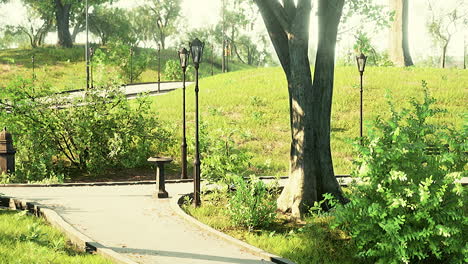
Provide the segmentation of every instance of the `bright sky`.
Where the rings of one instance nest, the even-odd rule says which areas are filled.
[[[434,52],[433,46],[425,25],[427,16],[426,0],[413,0],[409,2],[410,4],[410,32],[409,39],[411,52],[413,57],[417,57],[430,54]],[[187,24],[194,28],[215,24],[220,18],[221,0],[183,0],[183,15],[187,20]],[[13,24],[14,23],[19,23],[25,19],[26,13],[19,0],[11,0],[10,4],[0,10],[0,24],[5,23]],[[449,48],[449,55],[454,56],[463,56],[463,32],[459,32],[454,37]],[[373,43],[381,50],[385,49],[388,43],[387,30],[374,37]],[[338,50],[351,46],[355,39],[346,36],[340,44],[339,42]],[[118,5],[125,8],[130,8],[141,3],[141,1],[132,1],[120,0]],[[314,40],[316,32],[316,17],[312,16],[311,39]],[[56,36],[50,33],[46,41],[52,43],[56,41]],[[449,5],[456,0],[440,0],[445,5]],[[377,0],[386,3],[388,0]],[[259,23],[264,22],[259,18]],[[260,23],[259,27],[264,27]],[[79,37],[78,41],[83,39]]]

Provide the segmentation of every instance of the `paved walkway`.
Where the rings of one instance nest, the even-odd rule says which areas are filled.
[[[205,233],[188,223],[173,212],[170,206],[170,199],[159,199],[151,198],[156,185],[131,185],[127,186],[60,187],[0,187],[0,195],[4,195],[35,202],[54,210],[78,230],[99,243],[129,257],[138,263],[147,264],[153,263],[164,264],[213,264],[217,263],[221,264],[232,263],[247,264],[270,263],[240,249],[210,234]],[[170,197],[191,192],[194,183],[165,184]]]
[[[157,83],[149,83],[131,84],[123,85],[120,89],[126,94],[127,98],[132,99],[136,98],[139,94],[143,93],[147,93],[148,96],[154,96],[161,95],[179,88],[182,88],[183,84],[182,82],[161,82],[159,87]],[[83,96],[85,92],[84,90],[75,90],[77,91],[63,92],[68,98],[78,97],[79,96]],[[186,82],[186,86],[190,85],[194,82]]]

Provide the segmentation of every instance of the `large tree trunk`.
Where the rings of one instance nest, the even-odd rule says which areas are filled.
[[[58,42],[57,45],[63,47],[67,48],[71,48],[73,45],[73,43],[69,28],[70,12],[71,4],[63,4],[61,0],[55,0],[55,11],[57,27],[58,38]]]
[[[414,65],[409,51],[408,36],[408,16],[409,18],[408,6],[409,0],[389,0],[390,10],[395,12],[395,16],[390,29],[389,56],[391,61],[397,66],[410,66]]]
[[[311,0],[299,0],[296,7],[293,0],[284,0],[282,7],[277,0],[254,0],[258,5],[271,39],[287,77],[289,96],[291,133],[290,172],[289,180],[278,200],[278,208],[283,211],[290,211],[293,217],[300,218],[314,202],[322,199],[324,193],[331,193],[344,202],[339,184],[334,176],[330,147],[330,128],[331,106],[336,37],[344,0],[319,0],[319,48],[317,54],[314,83],[312,81],[308,56],[309,26],[311,7]]]

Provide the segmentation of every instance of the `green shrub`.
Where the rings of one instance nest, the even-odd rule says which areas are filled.
[[[2,122],[14,136],[17,162],[16,173],[14,181],[39,181],[49,178],[63,179],[62,173],[66,173],[71,168],[84,172],[97,173],[109,168],[129,168],[145,166],[147,158],[156,152],[163,152],[171,141],[172,135],[162,127],[155,114],[150,111],[149,101],[144,98],[140,98],[130,104],[116,84],[96,86],[105,88],[98,88],[88,91],[81,96],[70,97],[65,95],[52,93],[48,87],[37,88],[27,80],[17,79],[0,92],[0,103],[3,107],[8,106],[10,114],[3,110],[0,114]]]
[[[261,180],[251,175],[250,180],[246,180],[242,177],[238,176],[232,176],[232,181],[235,187],[235,190],[229,201],[229,205],[228,209],[231,221],[236,225],[246,227],[250,230],[257,227],[265,227],[270,225],[276,218],[276,200],[269,191],[265,183]]]
[[[234,134],[240,134],[238,130],[234,129],[222,129],[210,130],[205,122],[200,125],[200,150],[202,162],[201,163],[202,178],[207,180],[210,182],[222,182],[230,184],[230,175],[237,175],[246,176],[249,168],[252,155],[244,149],[239,148],[234,138]],[[190,148],[193,148],[194,142],[190,141]]]
[[[352,186],[350,198],[351,202],[336,209],[336,225],[350,233],[359,251],[358,255],[369,259],[376,263],[466,263],[468,251],[466,236],[468,224],[464,202],[466,194],[461,184],[455,182],[466,174],[467,154],[467,127],[459,131],[431,124],[430,120],[434,115],[444,111],[431,107],[435,100],[425,92],[424,102],[420,104],[413,98],[411,102],[412,107],[398,112],[390,102],[391,116],[387,121],[378,117],[365,142],[365,146],[356,145],[361,156],[356,160],[357,167],[353,174],[359,182]]]
[[[183,72],[180,65],[180,62],[176,60],[168,60],[165,65],[164,73],[166,80],[178,81],[182,81],[183,79]],[[193,78],[193,73],[194,69],[191,65],[188,65],[186,71],[186,81],[191,81],[195,78]]]
[[[133,82],[137,81],[140,77],[147,67],[150,59],[145,52],[141,52],[139,48],[132,48],[130,46],[119,41],[115,42],[110,42],[106,50],[98,49],[93,57],[95,64],[101,67],[108,66],[114,66],[118,67],[119,71],[119,77],[126,83],[130,83],[133,78]]]

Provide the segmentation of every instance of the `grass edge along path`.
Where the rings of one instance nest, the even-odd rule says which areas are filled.
[[[355,250],[351,241],[344,233],[338,230],[332,230],[327,226],[330,220],[330,216],[321,216],[307,217],[304,222],[299,224],[293,223],[284,218],[278,218],[270,227],[262,229],[256,229],[250,232],[245,228],[237,227],[230,222],[229,216],[226,212],[227,204],[227,197],[215,192],[210,194],[206,194],[202,196],[202,206],[197,208],[185,205],[181,206],[182,210],[199,221],[217,230],[265,251],[288,259],[298,264],[352,264],[365,263],[361,260],[354,257]]]
[[[49,263],[72,264],[111,264],[113,262],[100,256],[79,252],[71,244],[62,232],[51,226],[47,223],[45,219],[28,214],[27,211],[16,211],[4,209],[0,209],[0,263],[17,264],[21,263],[38,264]]]

